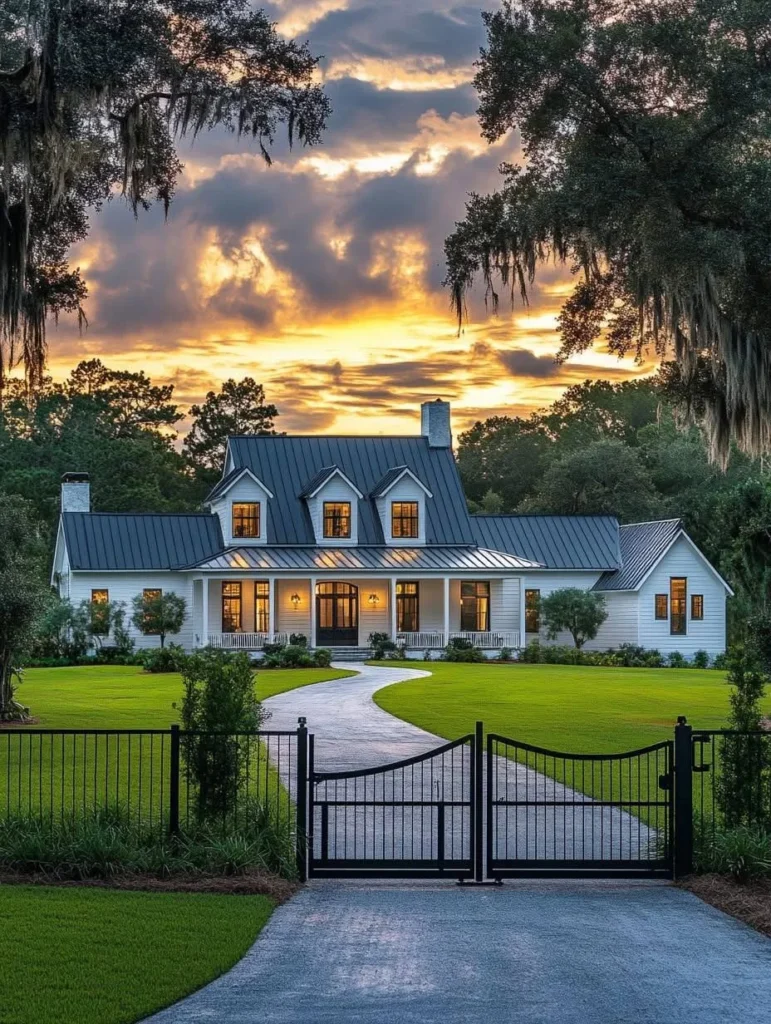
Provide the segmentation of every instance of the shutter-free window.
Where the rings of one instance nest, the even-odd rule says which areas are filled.
[[[692,620],[703,620],[704,616],[704,599],[702,594],[693,594],[691,597],[691,616]]]
[[[461,582],[461,592],[460,627],[462,632],[487,632],[490,627],[489,621],[490,587],[487,581]]]
[[[670,635],[686,635],[687,629],[686,602],[687,598],[687,583],[686,578],[678,578],[672,577],[670,581]]]
[[[222,582],[222,633],[233,633],[241,631],[241,582]]]
[[[254,594],[255,616],[255,632],[260,633],[267,633],[269,630],[269,615],[270,589],[268,581],[256,581]]]
[[[419,584],[415,582],[397,582],[396,591],[397,632],[417,632],[419,628]]]
[[[526,632],[531,633],[536,633],[540,631],[540,589],[525,589],[525,624]]]
[[[668,620],[668,594],[655,594],[655,620]]]
[[[232,534],[234,538],[258,538],[260,534],[260,503],[232,503]]]
[[[351,502],[323,502],[323,537],[328,538],[351,538]]]
[[[396,501],[391,504],[392,515],[391,532],[393,538],[419,538],[419,503],[415,501]]]

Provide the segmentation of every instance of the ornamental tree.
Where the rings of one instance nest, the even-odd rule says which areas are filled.
[[[166,635],[179,633],[184,623],[186,611],[186,599],[172,592],[148,591],[136,595],[133,599],[133,608],[132,623],[143,635],[159,637],[160,647],[164,647]]]
[[[576,648],[581,649],[586,642],[595,638],[601,626],[608,616],[605,601],[601,594],[575,588],[563,588],[554,591],[540,602],[540,610],[547,636],[551,640],[555,640],[560,632],[566,631],[571,634]]]
[[[483,134],[491,143],[516,130],[522,142],[522,161],[502,166],[503,186],[490,196],[471,195],[465,218],[446,242],[447,280],[459,319],[472,281],[481,276],[495,308],[501,287],[526,302],[539,267],[551,259],[574,272],[577,281],[560,314],[561,358],[584,351],[601,338],[617,354],[650,350],[677,360],[686,405],[701,416],[710,436],[712,456],[725,464],[732,437],[751,454],[766,451],[771,441],[771,182],[771,0],[504,0],[501,9],[483,14],[488,36],[475,79]]]

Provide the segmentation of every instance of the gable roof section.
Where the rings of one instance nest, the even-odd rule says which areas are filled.
[[[245,475],[250,476],[254,482],[266,492],[269,498],[273,497],[272,492],[246,467],[241,467],[233,470],[220,480],[209,493],[205,499],[204,504],[210,503],[218,497],[224,494],[239,480]]]
[[[592,589],[596,591],[633,591],[639,589],[676,540],[683,537],[704,562],[729,593],[733,594],[732,589],[693,542],[684,529],[681,519],[672,519],[620,526],[619,532],[623,566],[616,572],[607,572],[596,582]]]
[[[370,437],[274,436],[237,436],[229,438],[229,452],[235,467],[247,466],[275,495],[271,510],[269,543],[277,545],[315,545],[315,536],[306,504],[299,496],[321,470],[335,466],[365,495],[369,496],[393,467],[406,466],[430,491],[433,497],[426,505],[426,543],[430,545],[473,545],[477,543],[471,524],[455,462],[450,448],[430,448],[426,437],[418,436]],[[367,497],[358,501],[358,540],[360,545],[383,545],[384,539],[380,519],[373,498]]]
[[[326,483],[334,476],[339,476],[354,492],[359,499],[365,497],[356,486],[337,465],[323,467],[323,468],[316,473],[300,492],[298,496],[302,499],[313,498]]]
[[[372,491],[372,497],[377,498],[382,497],[406,475],[410,477],[429,497],[434,497],[431,493],[418,477],[406,466],[397,466],[389,470],[381,479]]]
[[[85,571],[178,569],[212,557],[224,549],[219,517],[208,514],[123,514],[101,513],[63,513],[61,520],[71,569]]]
[[[617,520],[611,516],[492,515],[479,514],[470,517],[477,541],[481,546],[510,553],[541,564],[545,569],[602,570],[616,570],[622,565],[619,547],[619,528]]]

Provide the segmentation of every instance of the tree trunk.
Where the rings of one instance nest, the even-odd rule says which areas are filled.
[[[165,648],[164,647],[165,641],[165,633],[160,632],[162,633],[159,633],[160,645],[161,649]]]
[[[10,713],[12,696],[11,679],[11,670],[12,664],[10,651],[3,651],[0,655],[0,720]]]

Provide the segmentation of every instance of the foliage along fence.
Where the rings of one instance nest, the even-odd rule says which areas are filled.
[[[264,731],[236,734],[189,732],[174,726],[167,730],[50,730],[18,728],[0,730],[0,818],[23,817],[45,821],[84,818],[104,810],[114,810],[127,822],[142,830],[165,829],[174,835],[202,819],[220,824],[227,831],[257,812],[293,826],[300,876],[304,877],[304,847],[308,735],[302,719],[297,731]]]

